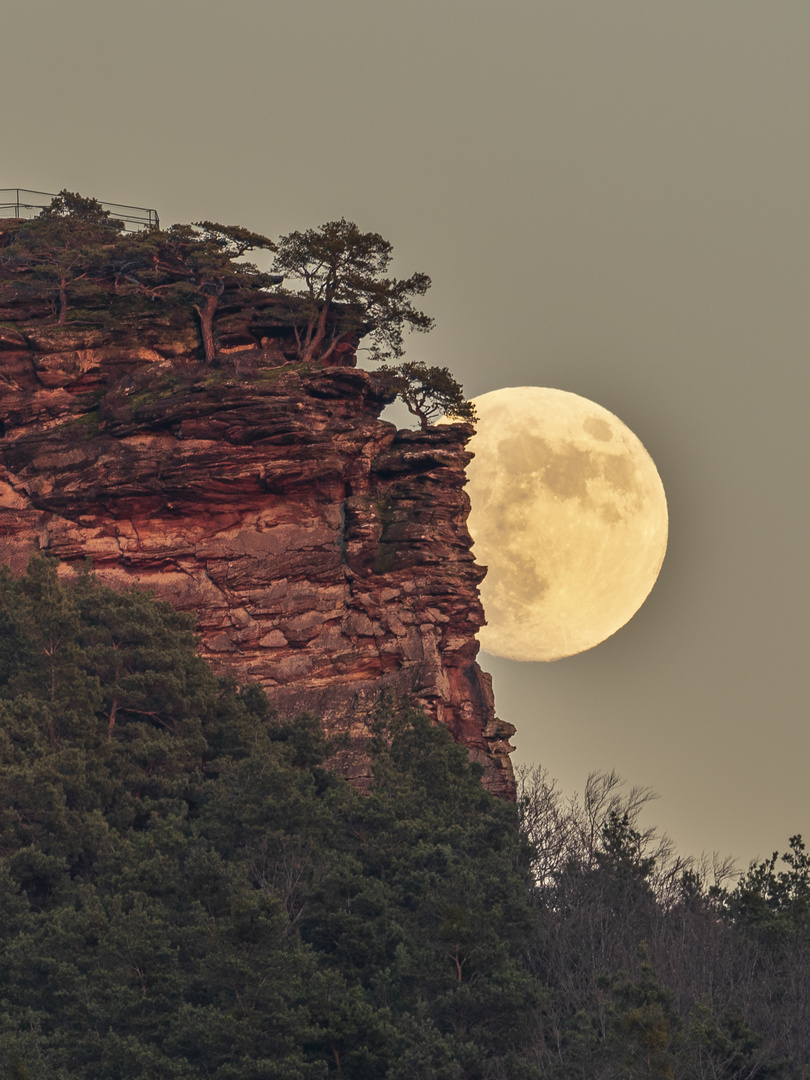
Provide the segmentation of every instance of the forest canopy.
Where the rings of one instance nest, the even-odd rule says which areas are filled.
[[[66,583],[49,560],[36,556],[23,578],[0,574],[0,1075],[26,1080],[345,1077],[359,1080],[680,1077],[807,1077],[810,1060],[810,1028],[805,1020],[810,976],[809,866],[801,837],[793,837],[788,855],[754,866],[733,885],[713,883],[701,867],[678,858],[639,818],[648,793],[625,790],[611,773],[592,778],[582,800],[564,800],[542,773],[528,780],[519,807],[489,796],[465,750],[422,714],[384,699],[367,721],[374,779],[363,795],[327,768],[330,751],[315,717],[276,717],[262,691],[217,679],[196,652],[192,621],[141,591],[116,593],[85,573]]]

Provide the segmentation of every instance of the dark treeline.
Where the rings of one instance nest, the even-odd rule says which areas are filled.
[[[780,869],[778,855],[739,876],[729,860],[692,860],[677,855],[667,838],[639,825],[640,812],[654,796],[645,788],[623,794],[620,780],[612,773],[590,776],[583,797],[565,800],[541,771],[523,779],[523,829],[533,843],[536,915],[529,952],[531,970],[551,991],[544,1004],[540,1043],[545,1075],[564,1077],[673,1077],[694,1078],[803,1077],[810,1075],[810,862],[800,836],[792,837]]]
[[[364,795],[323,766],[330,752],[315,718],[279,721],[261,692],[217,679],[198,657],[190,620],[141,592],[115,593],[85,574],[66,585],[46,559],[35,558],[23,579],[0,573],[0,1075],[18,1080],[295,1080],[333,1075],[358,1080],[477,1080],[808,1077],[809,1052],[810,862],[798,837],[786,857],[754,866],[736,883],[725,867],[690,865],[638,821],[648,793],[624,791],[611,774],[592,778],[581,800],[564,801],[542,775],[528,778],[518,808],[487,795],[465,751],[419,713],[386,705],[369,722],[374,780]]]

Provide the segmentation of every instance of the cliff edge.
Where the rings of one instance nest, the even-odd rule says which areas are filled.
[[[350,732],[350,748],[339,755],[341,770],[361,785],[368,769],[362,745],[368,737],[366,721],[385,690],[420,704],[483,764],[485,786],[502,797],[515,798],[509,757],[512,726],[496,719],[490,680],[475,661],[483,615],[476,587],[486,572],[475,564],[466,525],[469,503],[463,489],[470,426],[464,423],[408,432],[378,419],[389,396],[374,373],[356,369],[353,342],[347,339],[325,367],[291,362],[290,331],[271,296],[221,312],[217,328],[219,351],[216,367],[198,362],[195,328],[158,319],[103,328],[72,323],[57,327],[39,312],[12,306],[0,311],[0,562],[22,571],[33,548],[59,558],[68,572],[89,558],[97,575],[110,585],[144,585],[177,607],[197,613],[204,655],[218,671],[262,683],[281,714],[315,712],[329,733]]]

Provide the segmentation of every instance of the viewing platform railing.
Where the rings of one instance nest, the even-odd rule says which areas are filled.
[[[50,204],[55,194],[15,188],[0,189],[0,218],[30,218],[35,217]],[[152,209],[105,202],[101,202],[102,208],[110,213],[112,217],[123,222],[125,230],[132,231],[143,229],[159,229],[159,217],[157,211]]]

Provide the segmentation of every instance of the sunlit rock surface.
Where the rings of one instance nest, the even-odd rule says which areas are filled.
[[[441,426],[422,432],[400,431],[378,418],[387,399],[371,372],[355,369],[353,346],[348,342],[331,366],[304,370],[289,361],[291,336],[269,298],[221,313],[216,327],[222,351],[216,368],[198,363],[195,328],[152,322],[112,328],[57,327],[48,313],[10,304],[0,310],[0,562],[23,571],[32,547],[60,558],[67,572],[90,557],[97,575],[113,585],[139,584],[198,616],[204,654],[218,671],[261,682],[282,714],[316,713],[330,734],[350,730],[352,747],[339,755],[338,767],[360,785],[368,773],[365,721],[384,688],[421,704],[484,764],[486,785],[501,796],[515,797],[507,740],[514,729],[495,718],[490,679],[476,665],[476,633],[484,620],[476,588],[485,572],[473,562],[466,524],[468,501],[463,489],[468,425]]]

